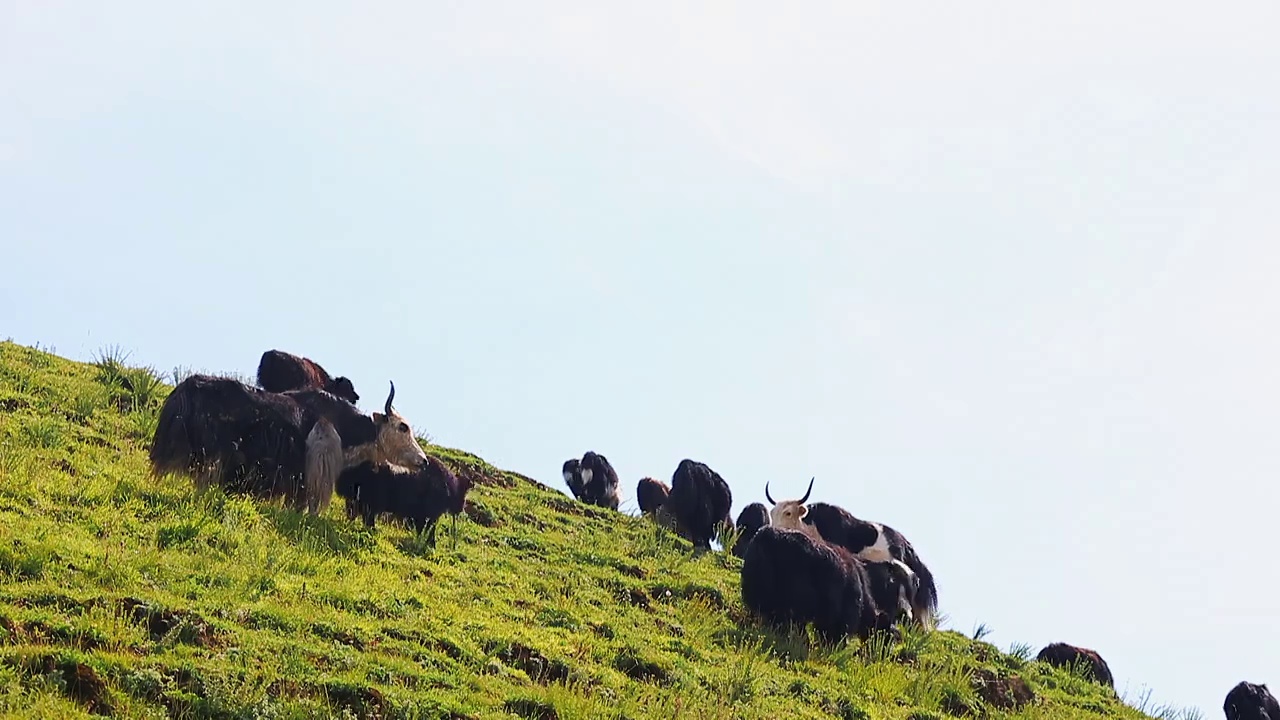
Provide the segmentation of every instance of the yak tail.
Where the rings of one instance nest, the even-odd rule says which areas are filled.
[[[337,480],[343,469],[343,455],[340,437],[332,424],[326,419],[320,418],[307,436],[304,478],[307,512],[312,515],[317,515],[327,509],[335,489]]]
[[[206,457],[205,449],[193,437],[193,423],[200,422],[196,419],[198,399],[195,395],[198,391],[191,383],[185,382],[179,384],[166,398],[161,408],[149,450],[151,475],[156,478],[171,474],[194,474],[202,478],[217,477],[220,470],[215,458]]]

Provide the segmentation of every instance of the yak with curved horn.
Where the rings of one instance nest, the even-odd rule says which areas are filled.
[[[867,561],[899,563],[919,579],[918,589],[911,601],[913,616],[926,629],[932,629],[937,609],[937,589],[932,573],[919,557],[911,544],[901,533],[886,525],[857,518],[843,508],[827,503],[806,504],[815,482],[812,477],[809,487],[799,500],[774,501],[766,482],[765,495],[773,507],[770,511],[770,525],[777,527],[801,531],[815,539],[840,546],[862,559]]]
[[[272,393],[229,378],[195,374],[176,385],[161,408],[149,455],[153,475],[178,474],[188,475],[199,488],[217,483],[227,491],[263,498],[283,497],[296,509],[318,514],[328,506],[341,470],[367,461],[416,467],[428,461],[407,420],[392,408],[395,392],[393,382],[382,413],[362,414],[353,404],[322,389],[309,389]]]

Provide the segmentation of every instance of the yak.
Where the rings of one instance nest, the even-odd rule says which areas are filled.
[[[769,525],[770,521],[768,511],[762,503],[756,502],[748,505],[740,512],[735,524],[737,532],[737,537],[731,550],[732,554],[740,558],[745,556],[746,549],[751,540],[760,529]]]
[[[638,482],[636,495],[641,514],[655,515],[668,499],[670,492],[670,487],[665,483],[650,477],[644,477]]]
[[[260,387],[269,392],[283,393],[291,390],[322,389],[353,404],[357,403],[359,399],[351,381],[345,377],[332,378],[322,366],[308,358],[273,349],[262,354],[257,370],[257,382]]]
[[[673,474],[670,493],[664,506],[676,523],[679,533],[691,541],[697,550],[710,550],[710,541],[720,535],[722,530],[733,525],[729,514],[732,503],[732,494],[728,485],[720,475],[703,463],[686,458],[681,461]]]
[[[1223,708],[1227,720],[1280,720],[1280,703],[1270,692],[1266,685],[1241,681],[1231,689],[1225,698]]]
[[[589,450],[581,457],[579,469],[584,486],[584,492],[587,502],[616,511],[620,505],[618,475],[605,456]]]
[[[319,514],[330,503],[337,477],[344,468],[367,460],[417,466],[427,460],[406,419],[391,408],[395,393],[393,382],[383,412],[365,416],[353,405],[324,390],[314,389],[275,393],[252,387],[234,379],[195,374],[178,383],[162,405],[149,452],[152,475],[180,474],[189,476],[198,489],[217,484],[229,492],[262,498],[283,498],[296,510]]]
[[[429,528],[428,543],[435,546],[438,519],[447,512],[453,517],[456,538],[456,516],[464,510],[467,491],[473,486],[467,477],[459,478],[439,459],[428,456],[426,463],[416,468],[366,461],[344,470],[336,481],[337,494],[345,499],[349,517],[362,516],[367,527],[374,527],[377,515],[384,513],[409,521],[418,535]]]
[[[574,458],[565,461],[562,467],[562,475],[574,498],[579,500],[583,500],[585,496],[585,484],[582,477],[579,459]]]
[[[617,474],[605,456],[589,450],[581,459],[569,459],[562,465],[562,474],[571,492],[575,498],[585,503],[616,510],[620,503],[618,490],[619,482]]]
[[[1096,651],[1059,642],[1049,644],[1038,653],[1036,660],[1058,667],[1068,667],[1074,665],[1082,665],[1085,669],[1087,676],[1097,683],[1108,686],[1114,689],[1114,679],[1107,663]]]
[[[878,606],[872,592],[872,582],[864,563],[848,551],[795,530],[767,526],[759,530],[746,548],[740,580],[743,601],[746,608],[769,625],[779,627],[812,623],[819,636],[827,643],[834,644],[846,637],[855,636],[865,640],[878,631],[890,631],[893,617]]]
[[[933,629],[938,603],[936,583],[930,570],[919,557],[911,543],[898,531],[886,525],[857,518],[842,508],[826,503],[817,503],[805,506],[814,485],[812,477],[808,489],[801,499],[778,502],[773,500],[766,482],[765,496],[774,507],[770,511],[771,525],[798,530],[843,547],[864,560],[902,563],[920,578],[918,590],[912,601],[915,620],[926,629]]]

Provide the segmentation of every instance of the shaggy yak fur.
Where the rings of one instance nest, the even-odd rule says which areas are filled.
[[[325,390],[340,398],[355,404],[359,399],[351,381],[345,377],[332,378],[322,366],[308,358],[273,349],[263,353],[257,371],[258,385],[266,391],[280,393],[292,390],[317,389]]]
[[[770,524],[768,511],[762,503],[756,502],[748,505],[742,509],[736,521],[735,526],[738,534],[731,551],[733,555],[741,558],[745,556],[746,548],[758,531]]]
[[[1036,660],[1055,666],[1066,667],[1073,665],[1083,665],[1086,670],[1086,674],[1095,682],[1114,688],[1114,679],[1107,663],[1096,651],[1063,643],[1052,643],[1043,648],[1037,655]]]
[[[400,519],[409,521],[418,534],[429,528],[428,542],[435,545],[437,522],[446,512],[455,517],[464,510],[466,494],[472,486],[470,480],[457,477],[442,461],[428,456],[426,464],[414,469],[383,463],[378,464],[366,462],[344,470],[337,480],[337,492],[346,502],[349,517],[362,516],[366,525],[373,528],[377,515],[386,513]]]
[[[719,536],[722,530],[733,525],[729,514],[732,503],[732,494],[728,485],[720,475],[701,462],[683,459],[673,474],[670,493],[664,507],[674,519],[681,534],[692,542],[697,549],[704,550],[710,549],[710,542]]]
[[[798,500],[773,501],[766,482],[765,496],[774,506],[770,512],[771,525],[801,531],[816,539],[828,541],[844,548],[865,561],[901,562],[920,578],[918,589],[912,601],[914,619],[924,628],[933,630],[938,602],[937,588],[931,571],[922,561],[909,541],[895,529],[883,524],[859,519],[840,507],[826,503],[805,504],[813,488],[812,478],[806,493]]]
[[[744,606],[768,624],[775,627],[811,624],[825,642],[833,644],[846,637],[855,636],[865,640],[874,632],[891,630],[893,617],[878,607],[872,591],[872,580],[863,562],[842,548],[812,538],[804,533],[770,526],[759,530],[746,548],[740,580]]]
[[[162,406],[149,452],[153,475],[172,474],[188,475],[200,489],[216,483],[229,493],[245,494],[263,499],[282,498],[295,509],[317,514],[328,507],[338,475],[344,467],[368,460],[418,465],[427,459],[406,420],[392,409],[394,383],[386,403],[386,413],[361,414],[353,405],[321,389],[273,393],[231,379],[198,374],[190,376],[175,387]]]
[[[1223,708],[1227,720],[1280,720],[1280,703],[1270,692],[1265,684],[1258,684],[1241,681],[1226,695]]]

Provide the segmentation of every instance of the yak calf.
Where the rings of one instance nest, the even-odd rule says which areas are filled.
[[[377,515],[386,513],[403,520],[408,520],[419,535],[429,527],[428,543],[435,546],[438,519],[446,513],[452,514],[456,529],[456,516],[464,510],[466,494],[472,486],[469,478],[459,478],[439,459],[428,456],[426,463],[415,469],[384,463],[365,462],[344,470],[338,478],[336,485],[337,494],[346,500],[349,518],[361,514],[367,527],[374,527]]]

